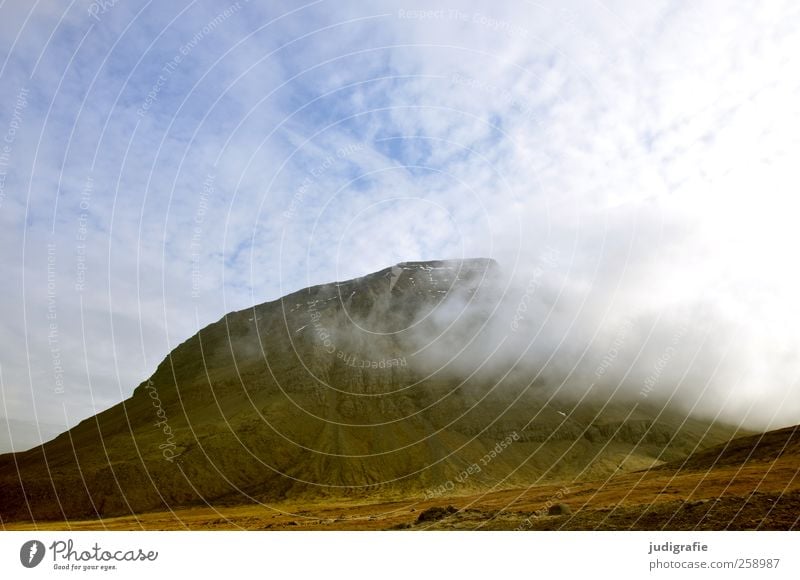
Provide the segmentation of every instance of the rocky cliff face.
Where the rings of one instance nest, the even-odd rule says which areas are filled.
[[[521,485],[595,476],[679,458],[701,446],[727,441],[733,430],[615,400],[602,407],[559,403],[546,384],[529,384],[529,378],[487,380],[485,375],[464,373],[441,358],[443,344],[457,353],[487,317],[485,296],[491,296],[498,266],[492,260],[468,260],[401,263],[362,278],[312,287],[222,318],[177,347],[130,398],[84,422],[41,447],[0,458],[0,513],[4,520],[82,518],[136,513],[198,503],[233,503],[330,496],[422,497],[444,493],[465,493],[494,486]],[[430,356],[431,345],[437,345],[437,357]]]

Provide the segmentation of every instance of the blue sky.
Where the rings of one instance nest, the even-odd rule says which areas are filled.
[[[798,379],[797,232],[796,159],[800,132],[800,15],[793,3],[648,2],[466,2],[458,7],[387,2],[135,2],[7,2],[0,5],[0,137],[11,135],[0,202],[0,256],[3,272],[0,368],[3,386],[0,416],[68,426],[127,397],[175,345],[222,315],[311,284],[361,275],[403,260],[492,256],[524,283],[543,247],[556,247],[563,258],[551,276],[587,328],[595,330],[601,352],[626,312],[661,325],[653,336],[671,336],[669,323],[682,308],[711,313],[703,336],[736,326],[737,342],[718,355],[720,373],[697,375],[717,400],[738,382],[727,413],[740,418],[755,408],[764,421],[800,422],[800,401],[791,395]],[[48,307],[48,257],[55,314]],[[665,347],[654,337],[653,357]],[[63,370],[64,393],[54,386]],[[46,337],[56,321],[55,343]]]

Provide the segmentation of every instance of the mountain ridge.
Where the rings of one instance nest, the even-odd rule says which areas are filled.
[[[725,442],[737,429],[619,399],[606,401],[600,417],[596,403],[558,402],[550,385],[516,377],[497,379],[440,363],[426,354],[427,345],[439,340],[454,350],[471,339],[489,314],[484,297],[493,295],[499,267],[492,259],[404,262],[355,279],[312,286],[269,302],[227,314],[178,345],[129,398],[31,451],[0,457],[0,513],[3,519],[67,519],[131,514],[197,504],[271,502],[300,498],[421,496],[450,482],[461,493],[491,488],[596,476],[680,459],[699,447]],[[493,457],[487,466],[479,463],[487,454]],[[490,454],[500,444],[503,452]]]

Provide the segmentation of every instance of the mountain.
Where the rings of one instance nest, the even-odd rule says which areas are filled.
[[[657,469],[668,470],[697,471],[717,469],[723,466],[738,466],[757,463],[766,464],[782,459],[788,459],[796,465],[800,465],[800,425],[795,425],[758,434],[735,438],[723,444],[714,446],[694,453],[685,459],[660,466]]]
[[[555,387],[523,375],[482,368],[483,361],[471,360],[467,346],[484,331],[498,297],[498,266],[492,259],[405,262],[357,279],[314,286],[221,318],[175,348],[131,397],[30,451],[0,456],[0,514],[3,520],[57,520],[117,516],[195,505],[228,505],[286,500],[316,502],[335,497],[374,501],[406,497],[428,498],[566,480],[595,478],[681,459],[697,449],[728,441],[737,429],[624,399],[576,403],[558,399]]]

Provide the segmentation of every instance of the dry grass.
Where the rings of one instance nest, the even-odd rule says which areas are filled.
[[[510,489],[468,496],[443,497],[427,501],[385,501],[364,499],[347,501],[206,507],[87,521],[20,523],[6,524],[5,529],[24,530],[185,530],[243,529],[248,530],[335,530],[443,529],[796,529],[800,503],[800,470],[795,455],[766,462],[755,461],[742,465],[721,465],[707,470],[686,470],[658,469],[620,475],[592,482]],[[436,522],[417,523],[418,514],[431,507],[450,505],[459,511]],[[574,512],[568,516],[545,516],[547,506],[555,502],[568,504]]]

